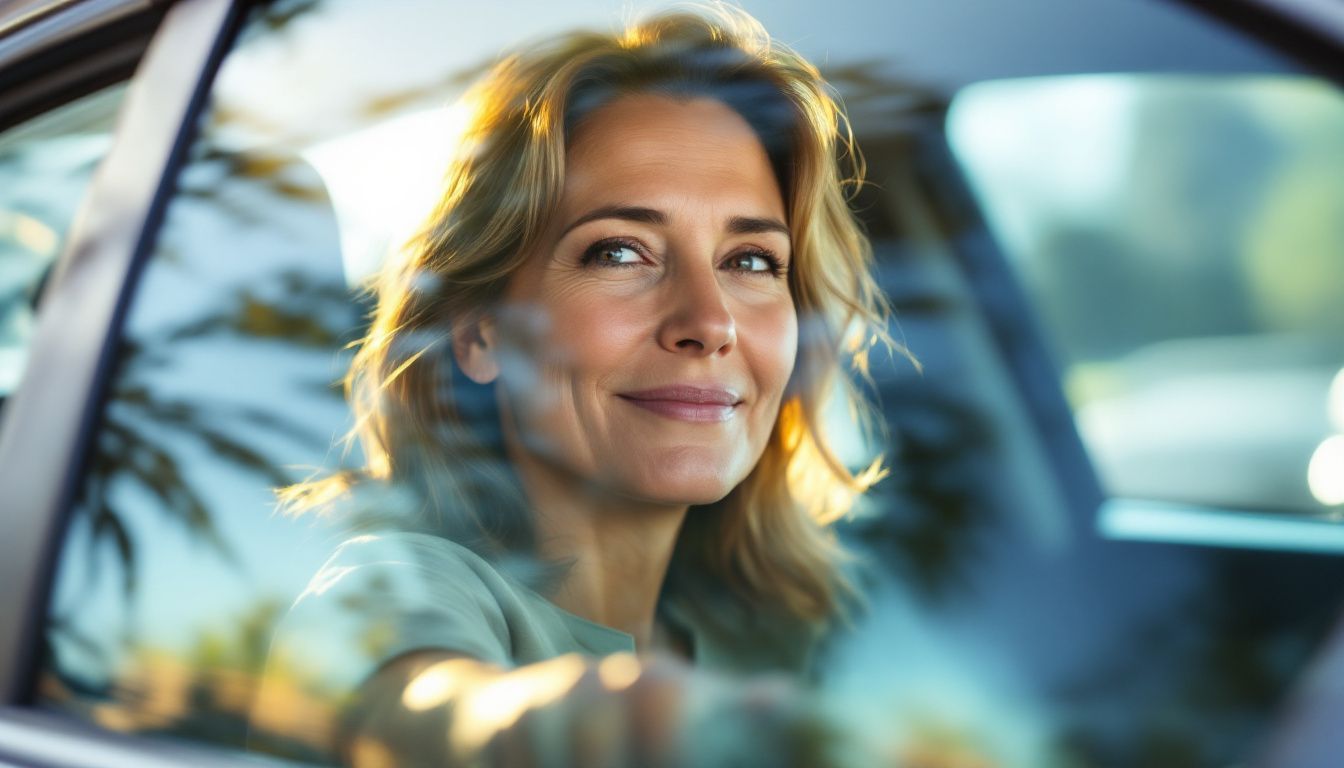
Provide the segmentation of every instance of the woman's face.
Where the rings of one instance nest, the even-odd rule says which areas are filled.
[[[544,245],[512,279],[499,312],[481,328],[480,352],[493,350],[506,435],[512,457],[521,471],[635,501],[682,505],[717,501],[744,479],[762,455],[797,355],[797,320],[787,278],[792,254],[784,203],[767,154],[743,117],[718,101],[642,94],[622,97],[588,115],[570,138],[560,211]]]

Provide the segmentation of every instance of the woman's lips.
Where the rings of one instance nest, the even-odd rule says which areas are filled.
[[[728,389],[687,386],[673,386],[618,394],[620,398],[638,407],[667,418],[691,422],[725,422],[733,416],[736,408],[742,401],[736,393]]]

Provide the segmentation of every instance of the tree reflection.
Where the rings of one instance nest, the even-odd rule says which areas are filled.
[[[218,310],[152,336],[124,339],[119,348],[118,369],[85,481],[81,509],[91,520],[90,550],[110,541],[121,562],[124,589],[129,593],[136,589],[135,544],[119,506],[136,494],[113,489],[116,483],[133,485],[158,500],[152,507],[225,559],[237,563],[237,552],[221,535],[204,487],[190,479],[179,456],[184,442],[196,442],[217,459],[253,476],[267,487],[283,487],[299,479],[258,446],[278,437],[313,446],[325,446],[331,435],[287,414],[282,404],[239,404],[165,395],[154,384],[171,379],[180,370],[175,353],[185,345],[213,338],[336,352],[358,334],[362,322],[359,305],[337,275],[312,275],[288,271],[263,282],[278,297],[264,298],[251,286],[238,287]],[[331,380],[315,379],[298,388],[303,395],[322,393],[340,399],[340,390]]]
[[[130,625],[126,636],[108,635],[84,618],[95,582],[118,582],[123,612],[130,615],[145,586],[140,576],[146,564],[161,560],[161,526],[172,526],[238,574],[238,587],[251,593],[255,555],[226,526],[243,488],[263,495],[304,478],[291,456],[325,456],[340,425],[314,419],[302,404],[316,397],[329,402],[328,411],[345,412],[335,370],[346,345],[363,333],[365,306],[344,282],[335,222],[320,178],[298,158],[270,152],[232,153],[207,144],[181,175],[179,189],[118,349],[116,366],[75,511],[81,555],[66,551],[65,560],[83,560],[85,583],[68,604],[55,604],[47,629],[48,690],[94,702],[121,700],[128,680],[144,672],[147,650],[165,628]],[[255,677],[247,668],[264,657],[275,607],[253,618],[254,633],[215,635],[196,657],[202,678],[190,685],[214,686],[215,667],[244,664],[233,678],[249,694]],[[234,392],[214,385],[211,359],[250,361],[229,372],[239,386]],[[205,730],[216,705],[208,701],[192,707],[181,728]],[[232,263],[237,248],[262,248],[241,272],[218,267]],[[83,665],[63,664],[55,648],[70,649],[87,660]],[[200,477],[205,465],[234,479],[226,485]],[[292,361],[273,369],[256,367],[255,356]],[[211,239],[210,231],[229,231],[230,239]],[[304,367],[302,360],[329,361],[326,365]],[[194,666],[177,657],[184,675]]]
[[[326,736],[319,730],[329,724],[335,703],[323,687],[321,674],[295,659],[272,659],[267,654],[276,623],[284,614],[288,602],[273,598],[260,598],[239,614],[220,617],[196,631],[182,647],[168,647],[151,640],[133,647],[121,662],[113,685],[97,689],[82,689],[66,676],[45,676],[39,688],[42,697],[104,727],[150,735],[164,735],[236,747],[247,739],[253,692],[264,671],[283,695],[288,711],[268,713],[269,720],[288,724],[271,736],[286,739],[287,753],[298,759],[312,759],[317,754],[312,744],[320,743]]]
[[[256,16],[256,23],[270,35],[283,34],[293,22],[322,8],[325,0],[276,0],[266,5]]]

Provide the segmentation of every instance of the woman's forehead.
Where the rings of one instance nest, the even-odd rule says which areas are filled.
[[[651,92],[636,92],[619,96],[587,113],[574,127],[568,142],[571,153],[591,144],[609,142],[615,134],[625,141],[676,141],[689,133],[753,143],[760,147],[759,139],[745,118],[725,102],[710,96],[685,96]]]
[[[611,198],[605,204],[641,199],[651,202],[661,197],[676,198],[689,195],[704,200],[739,200],[741,205],[764,209],[756,212],[782,215],[784,206],[777,181],[768,156],[754,130],[742,116],[722,102],[706,97],[683,98],[658,94],[641,93],[623,96],[597,109],[578,124],[567,151],[565,189],[562,207],[587,204],[598,198]]]

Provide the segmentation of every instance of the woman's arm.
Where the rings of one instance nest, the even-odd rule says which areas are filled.
[[[672,662],[643,663],[626,654],[597,661],[570,655],[511,670],[447,652],[421,651],[403,655],[383,666],[362,688],[343,720],[336,749],[344,763],[361,768],[376,766],[465,765],[606,765],[673,764],[684,711],[686,669]]]
[[[680,662],[616,655],[599,661],[571,655],[511,670],[445,652],[422,651],[406,654],[383,666],[365,685],[345,719],[337,744],[342,762],[360,768],[463,765],[514,766],[660,765],[665,766],[802,766],[896,765],[894,761],[882,760],[805,693],[782,678],[731,681],[691,670]]]

